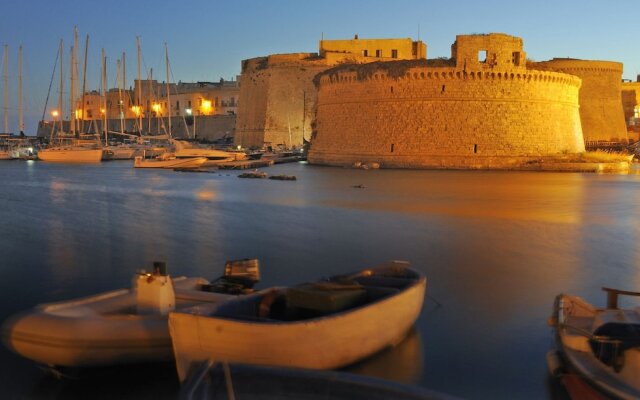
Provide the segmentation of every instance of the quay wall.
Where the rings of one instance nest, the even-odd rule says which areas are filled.
[[[533,157],[585,151],[581,128],[578,99],[581,79],[564,73],[532,70],[521,67],[495,69],[463,67],[439,68],[429,67],[426,61],[398,61],[359,65],[339,66],[317,76],[318,94],[315,129],[308,159],[311,164],[350,165],[357,162],[378,163],[387,168],[510,168],[525,163]]]

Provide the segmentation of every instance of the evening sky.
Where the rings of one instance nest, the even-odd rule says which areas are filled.
[[[501,32],[523,38],[527,57],[538,61],[561,57],[624,62],[624,78],[635,80],[640,71],[640,26],[637,22],[639,0],[618,0],[610,2],[599,0],[545,0],[529,1],[483,0],[434,1],[430,0],[325,0],[313,2],[304,0],[184,1],[120,1],[23,0],[3,2],[0,8],[0,44],[9,46],[10,126],[16,131],[18,108],[18,45],[23,44],[26,129],[27,134],[35,134],[36,124],[42,115],[60,39],[64,39],[65,57],[67,63],[74,25],[79,29],[81,55],[83,51],[85,36],[89,34],[88,88],[97,90],[100,70],[100,49],[105,48],[109,70],[109,87],[116,87],[116,61],[126,51],[127,86],[131,86],[137,74],[136,53],[136,36],[140,36],[143,58],[143,80],[149,68],[153,68],[154,79],[165,80],[164,43],[168,45],[173,81],[217,81],[221,78],[234,79],[240,72],[240,60],[276,53],[317,52],[319,39],[351,39],[356,33],[361,38],[419,38],[427,44],[427,58],[447,57],[457,34]],[[55,76],[47,114],[57,99],[59,74]],[[69,84],[67,79],[64,91],[68,91]]]

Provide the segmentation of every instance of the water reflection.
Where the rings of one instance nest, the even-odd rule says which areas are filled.
[[[434,313],[424,309],[416,324],[415,339],[353,367],[389,379],[412,382],[447,393],[470,398],[548,398],[544,360],[551,338],[546,322],[556,293],[574,292],[599,305],[605,301],[599,287],[610,286],[635,290],[640,284],[640,175],[549,174],[464,171],[370,171],[304,166],[296,164],[273,166],[269,174],[297,175],[298,182],[236,179],[236,173],[212,174],[178,174],[171,171],[140,171],[118,162],[83,168],[37,163],[27,168],[21,163],[7,163],[4,189],[0,194],[0,245],[4,286],[0,293],[0,313],[3,317],[42,302],[67,299],[129,285],[133,273],[158,259],[167,261],[171,273],[212,278],[221,273],[226,259],[259,258],[263,273],[261,286],[289,285],[372,266],[389,259],[405,259],[429,277],[427,293],[443,304]],[[17,397],[28,397],[35,374],[31,363],[18,361],[3,348],[0,353],[0,384]],[[63,388],[60,393],[79,393],[80,389]],[[113,392],[127,390],[116,383]],[[94,381],[99,388],[107,384]]]
[[[366,360],[346,368],[345,371],[389,380],[407,384],[414,384],[418,383],[422,375],[425,357],[422,342],[422,338],[415,328],[410,331],[405,339],[396,346],[385,349]]]

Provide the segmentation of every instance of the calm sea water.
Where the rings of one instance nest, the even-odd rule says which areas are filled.
[[[237,172],[201,174],[156,170],[136,170],[127,162],[112,162],[88,167],[28,162],[3,162],[0,166],[0,319],[35,305],[129,286],[134,273],[157,260],[166,260],[172,274],[215,278],[222,274],[225,260],[249,257],[261,259],[262,287],[293,284],[371,266],[392,259],[405,259],[428,276],[428,297],[413,333],[400,345],[349,370],[422,386],[461,397],[539,399],[561,396],[547,380],[545,356],[551,344],[551,331],[546,324],[556,293],[576,293],[600,305],[606,300],[601,285],[636,290],[640,287],[640,175],[616,175],[457,171],[367,171],[292,164],[275,166],[265,171],[297,175],[296,182],[237,179]],[[172,365],[107,370],[76,380],[57,380],[43,373],[33,363],[0,349],[0,386],[3,398],[91,398],[100,397],[173,398],[180,389]]]

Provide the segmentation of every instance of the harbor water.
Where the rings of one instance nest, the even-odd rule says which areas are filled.
[[[461,171],[360,170],[311,166],[303,163],[278,165],[264,170],[269,174],[297,175],[298,181],[236,178],[240,171],[197,173],[133,169],[130,161],[81,166],[28,162],[3,162],[0,166],[0,320],[41,303],[63,300],[129,286],[135,273],[158,260],[166,261],[170,274],[214,278],[222,274],[226,259],[259,258],[263,287],[300,283],[379,264],[388,260],[406,260],[428,276],[427,298],[416,326],[404,342],[347,370],[416,385],[464,398],[481,399],[511,398],[526,399],[563,398],[547,376],[545,355],[552,344],[552,332],[546,323],[556,293],[574,293],[598,305],[605,305],[604,286],[637,291],[640,287],[640,175]],[[0,386],[3,398],[175,398],[180,386],[172,365],[151,365],[93,371],[71,379],[58,379],[4,348],[0,349]]]

